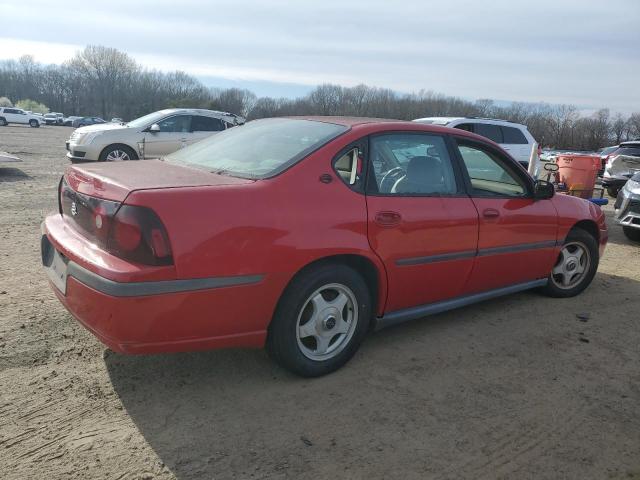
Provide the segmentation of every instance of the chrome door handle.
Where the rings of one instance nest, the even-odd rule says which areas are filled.
[[[375,216],[375,222],[381,226],[385,227],[389,227],[394,226],[399,224],[402,218],[398,212],[390,211],[380,211]]]

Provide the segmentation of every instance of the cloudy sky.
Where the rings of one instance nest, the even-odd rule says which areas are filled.
[[[248,87],[260,95],[295,96],[305,93],[314,85],[330,82],[350,86],[360,83],[411,92],[423,89],[470,99],[491,98],[502,100],[576,104],[585,110],[606,107],[626,113],[640,110],[640,0],[459,0],[451,1],[411,0],[320,0],[132,1],[0,0],[0,60],[32,53],[39,62],[61,63],[87,44],[105,45],[125,51],[145,66],[166,70],[182,69],[197,76],[210,85]]]

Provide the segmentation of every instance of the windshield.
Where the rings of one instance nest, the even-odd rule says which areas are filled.
[[[128,126],[136,128],[145,127],[154,123],[158,121],[168,115],[169,111],[158,111],[144,116],[131,121],[127,123]]]
[[[317,121],[281,118],[250,121],[243,126],[235,127],[210,137],[189,147],[179,150],[164,158],[166,162],[190,165],[213,172],[248,178],[266,178],[276,175],[349,129],[345,126]]]

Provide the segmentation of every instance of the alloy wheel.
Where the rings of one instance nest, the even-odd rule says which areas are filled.
[[[574,287],[581,282],[589,270],[591,259],[589,251],[583,243],[579,242],[570,242],[565,244],[559,254],[557,262],[552,271],[551,279],[558,288],[566,290]]]
[[[131,160],[130,156],[129,155],[126,151],[119,149],[115,149],[111,151],[110,151],[106,157],[105,161],[126,161]]]
[[[341,284],[333,283],[322,286],[310,295],[304,303],[296,321],[297,335],[297,342],[301,352],[308,358],[315,361],[323,361],[335,357],[348,345],[355,331],[358,320],[357,300],[351,289]]]

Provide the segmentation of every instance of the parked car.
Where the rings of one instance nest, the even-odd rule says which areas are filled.
[[[626,237],[633,241],[640,242],[640,172],[633,175],[625,184],[618,195],[614,206],[615,210],[615,218],[617,223],[621,226]]]
[[[43,120],[39,117],[37,115],[28,113],[21,109],[13,107],[0,107],[0,126],[5,126],[12,123],[17,124],[27,124],[34,128],[38,128]]]
[[[152,113],[125,124],[111,123],[82,128],[73,132],[67,144],[68,152],[67,156],[72,162],[133,160],[163,156],[231,127],[244,123],[244,119],[230,113],[199,109],[168,109]]]
[[[488,138],[498,144],[527,169],[535,142],[535,140],[525,125],[496,119],[468,117],[429,117],[413,120],[416,122],[437,125],[441,125],[459,129],[475,133]]]
[[[620,146],[616,145],[615,146],[611,146],[605,147],[599,150],[598,150],[597,154],[601,157],[602,166],[598,173],[598,176],[602,176],[604,172],[609,155],[619,148],[619,147]]]
[[[75,120],[83,118],[84,117],[74,116],[69,116],[65,118],[64,117],[63,126],[67,126],[72,127]]]
[[[603,175],[602,184],[607,190],[609,195],[615,198],[628,179],[640,171],[640,141],[622,142],[615,151],[609,154]]]
[[[98,124],[102,124],[107,123],[102,118],[98,117],[81,117],[73,120],[72,125],[74,128],[78,128]]]
[[[554,195],[552,184],[535,180],[499,146],[470,132],[411,122],[312,117],[258,120],[220,133],[159,160],[71,165],[59,184],[59,210],[43,222],[42,260],[56,296],[75,317],[110,348],[122,353],[149,353],[229,347],[266,347],[276,361],[300,375],[313,376],[329,373],[349,360],[368,331],[502,295],[536,287],[553,297],[571,297],[583,291],[593,279],[608,237],[603,211],[588,201],[566,195]]]
[[[47,125],[63,125],[64,121],[64,116],[60,113],[48,113],[44,115],[44,119]]]
[[[111,119],[111,123],[124,123],[123,119],[121,118],[116,117]]]

